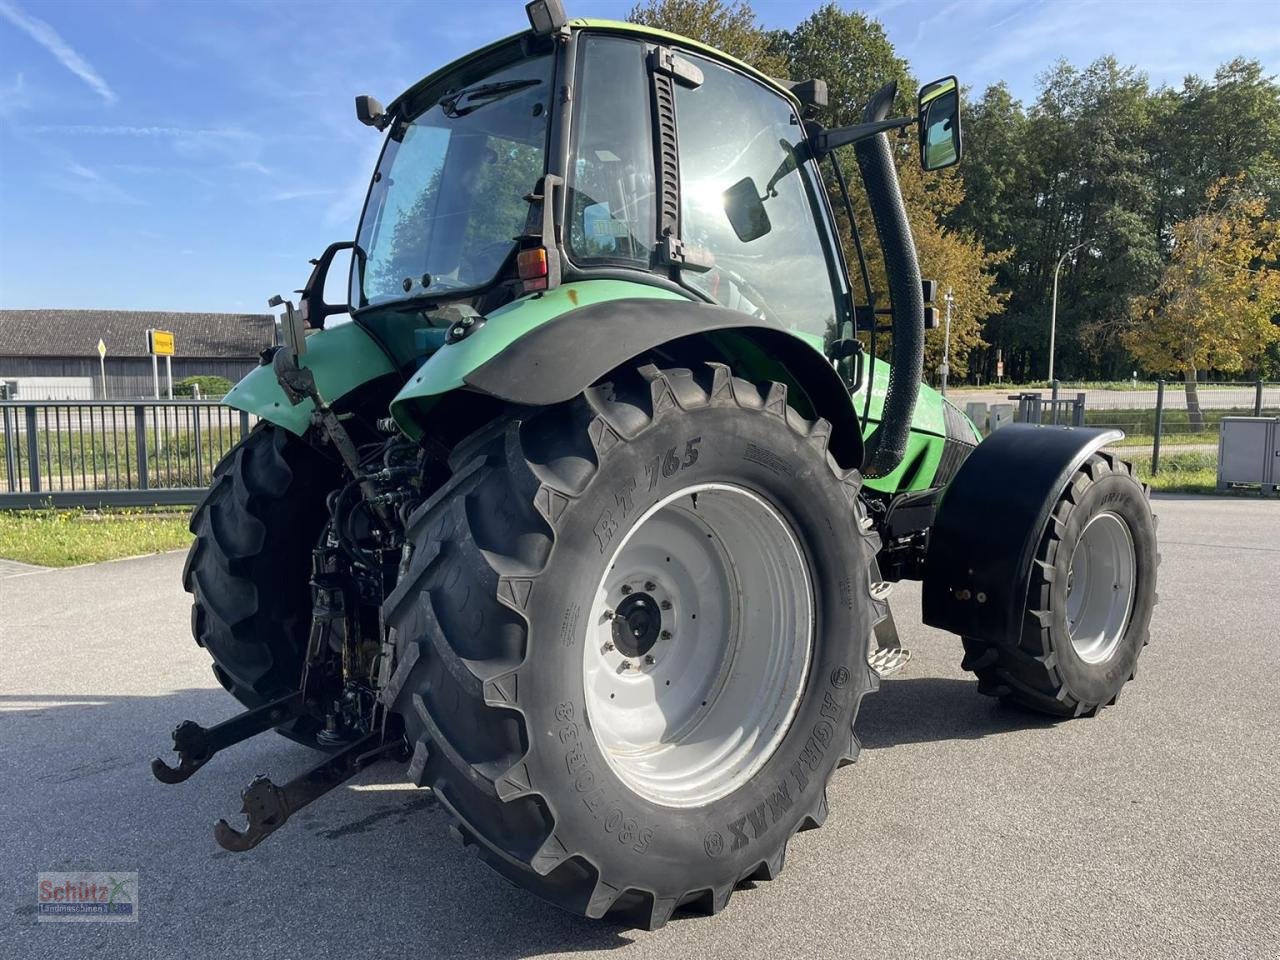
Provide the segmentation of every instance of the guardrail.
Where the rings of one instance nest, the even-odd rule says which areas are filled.
[[[252,427],[257,418],[211,401],[178,400],[116,401],[18,401],[0,401],[0,509],[58,506],[138,506],[195,504],[211,482],[215,465]]]

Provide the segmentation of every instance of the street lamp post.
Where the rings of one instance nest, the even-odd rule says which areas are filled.
[[[1058,260],[1054,270],[1051,307],[1051,332],[1048,371],[1048,379],[1051,383],[1054,379],[1054,365],[1056,342],[1056,305],[1058,290],[1058,279],[1060,268],[1068,256],[1092,241],[1086,240],[1065,251]]]
[[[941,378],[941,395],[946,396],[949,374],[949,342],[953,299],[952,288],[949,287],[945,297],[946,306],[944,344],[944,355],[939,370]]]

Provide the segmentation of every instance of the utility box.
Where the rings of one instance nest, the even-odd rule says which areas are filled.
[[[1217,487],[1220,492],[1233,485],[1258,485],[1264,494],[1275,493],[1280,483],[1280,418],[1242,417],[1224,417],[1221,423],[1219,447]]]

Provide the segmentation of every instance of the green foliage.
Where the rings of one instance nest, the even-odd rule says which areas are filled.
[[[178,380],[174,385],[174,397],[192,397],[194,393],[194,387],[199,386],[201,398],[215,398],[223,396],[233,388],[234,384],[227,378],[215,375],[197,375]]]

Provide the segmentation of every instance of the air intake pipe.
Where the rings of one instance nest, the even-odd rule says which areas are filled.
[[[887,134],[881,133],[856,143],[854,148],[885,262],[893,313],[892,359],[880,423],[867,440],[863,471],[867,476],[882,477],[893,471],[904,458],[923,368],[925,317],[922,283],[915,246],[903,202]],[[888,116],[896,94],[896,82],[881,89],[864,109],[863,122],[882,121]]]

